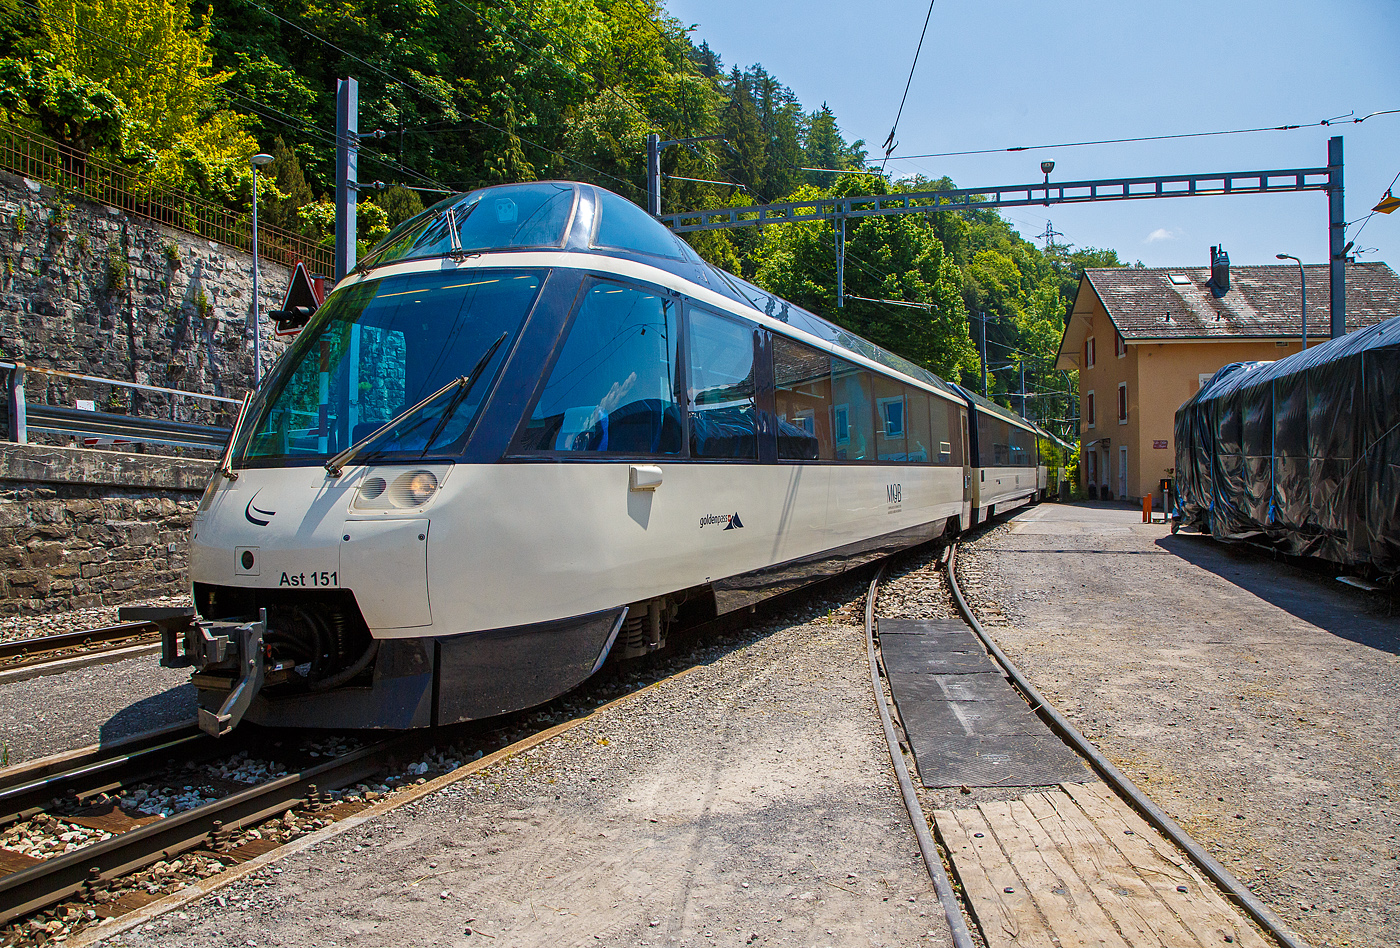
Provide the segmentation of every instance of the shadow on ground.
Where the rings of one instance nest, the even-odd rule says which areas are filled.
[[[1205,535],[1176,534],[1155,541],[1160,548],[1247,591],[1310,624],[1342,638],[1400,656],[1400,617],[1396,613],[1395,599],[1385,593],[1369,593],[1342,586],[1334,581],[1287,564],[1275,561],[1256,551],[1220,543]]]
[[[131,735],[193,719],[197,713],[194,687],[189,684],[182,684],[136,702],[122,709],[102,724],[99,730],[99,743],[104,745]]]

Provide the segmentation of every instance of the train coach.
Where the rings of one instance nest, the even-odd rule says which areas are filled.
[[[397,228],[329,295],[243,408],[221,465],[193,517],[190,564],[197,621],[165,642],[164,663],[194,668],[202,728],[220,735],[245,720],[271,725],[408,728],[458,722],[536,705],[578,685],[613,655],[634,656],[659,648],[673,622],[722,614],[971,524],[995,508],[1037,494],[1034,428],[923,369],[702,261],[686,244],[630,202],[590,184],[539,182],[490,188],[452,197]]]

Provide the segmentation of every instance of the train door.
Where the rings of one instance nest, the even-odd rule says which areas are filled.
[[[971,463],[971,449],[969,431],[969,413],[966,409],[959,413],[961,417],[961,430],[962,462],[964,473],[963,504],[963,513],[961,521],[965,528],[975,525],[972,516],[972,483],[973,473]]]

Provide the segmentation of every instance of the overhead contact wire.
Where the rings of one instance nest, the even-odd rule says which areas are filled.
[[[897,145],[895,138],[898,124],[910,89],[920,53],[936,0],[930,0],[925,22],[918,42],[904,92],[890,133],[885,143],[885,158],[881,165],[881,172],[883,173],[885,161],[889,159],[891,153]]]
[[[1373,112],[1359,118],[1344,116],[1320,120],[1316,122],[1201,132],[1168,134],[1114,139],[1075,141],[1049,144],[1028,145],[899,156],[889,156],[888,160],[904,160],[996,154],[1048,149],[1173,140],[1255,133],[1271,131],[1288,131],[1314,127],[1335,125],[1347,122],[1359,124],[1373,117],[1400,113],[1400,108]]]

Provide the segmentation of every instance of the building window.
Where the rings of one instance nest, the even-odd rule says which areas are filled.
[[[1125,357],[1126,353],[1126,344],[1124,338],[1119,334],[1115,334],[1116,344],[1116,355],[1119,359]]]
[[[1085,368],[1093,368],[1096,360],[1096,349],[1094,337],[1087,337],[1085,344]]]
[[[1128,419],[1128,408],[1127,383],[1119,383],[1118,388],[1118,419],[1120,424],[1126,424]]]
[[[1085,415],[1087,419],[1087,425],[1090,429],[1095,427],[1095,392],[1091,390],[1087,392],[1085,406]]]

